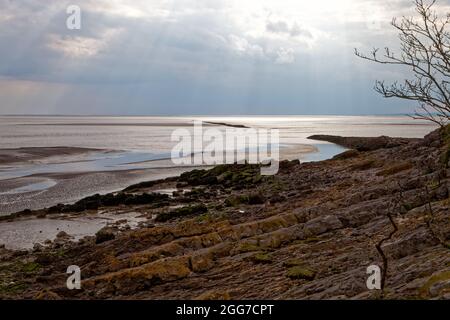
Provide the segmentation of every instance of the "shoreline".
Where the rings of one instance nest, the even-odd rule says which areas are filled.
[[[202,169],[215,166],[185,166],[181,167],[165,166],[159,167],[122,170],[77,172],[68,172],[37,174],[16,178],[3,180],[3,185],[0,189],[0,201],[13,203],[22,202],[21,207],[0,205],[1,212],[0,219],[4,220],[24,211],[35,210],[44,210],[50,206],[62,203],[67,204],[73,203],[93,194],[106,194],[128,189],[132,185],[147,181],[163,181],[167,178],[174,178],[185,172],[197,169]],[[336,146],[346,148],[339,151],[343,153],[353,148],[359,151],[369,150],[386,147],[388,143],[392,146],[402,145],[412,141],[421,140],[410,138],[368,137],[344,137],[328,135],[315,135],[307,137],[309,140],[324,141]],[[0,152],[12,151],[14,155],[18,152],[28,152],[33,155],[33,161],[45,159],[52,157],[60,157],[98,152],[108,153],[114,151],[106,150],[72,147],[60,147],[44,148],[35,147],[31,148],[4,149]],[[319,152],[318,146],[310,145],[301,145],[283,149],[282,161],[299,159],[299,153],[309,161],[324,161],[319,157],[324,156],[329,159],[339,154],[333,147],[333,153],[326,155],[325,151]],[[109,187],[97,188],[90,190],[88,189],[81,194],[73,194],[68,196],[66,192],[59,196],[58,190],[70,188],[71,180],[79,180],[84,182],[77,181],[77,184],[89,185],[91,180],[99,181],[99,178],[109,182]],[[42,184],[43,189],[31,190],[26,190],[22,192],[15,192],[15,190],[30,187]],[[133,165],[144,164],[149,162],[158,163],[162,159],[157,159],[128,163]],[[42,192],[54,200],[48,201],[36,200],[37,197],[42,197]],[[116,186],[110,181],[116,181]],[[314,158],[315,154],[320,158]],[[31,185],[28,181],[34,181]],[[301,161],[305,160],[300,156]],[[50,186],[46,185],[46,181]]]

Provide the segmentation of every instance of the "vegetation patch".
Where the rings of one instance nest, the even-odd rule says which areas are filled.
[[[297,266],[302,266],[304,262],[299,259],[290,259],[284,262],[283,261],[283,266],[287,268],[289,268]]]
[[[23,272],[28,273],[32,273],[37,271],[41,269],[43,267],[38,263],[34,262],[30,262],[22,265],[21,270]]]
[[[316,273],[313,271],[309,269],[299,266],[294,266],[290,268],[289,268],[287,273],[287,277],[291,279],[298,279],[313,280],[315,277]]]
[[[238,248],[238,251],[242,253],[248,252],[259,251],[261,250],[261,246],[259,246],[259,245],[246,242],[242,243],[241,243]]]
[[[429,295],[429,291],[432,286],[438,282],[450,280],[450,271],[447,271],[431,276],[428,280],[420,289],[420,296],[425,297]]]
[[[264,204],[266,199],[265,198],[262,194],[258,193],[252,193],[254,194],[232,196],[226,199],[224,204],[228,207],[235,207],[244,204],[253,205]]]
[[[195,170],[184,173],[180,176],[179,180],[193,186],[208,185],[213,185],[220,184],[226,187],[234,186],[236,187],[258,183],[262,180],[260,173],[260,165],[240,164],[234,164],[232,165],[219,165],[209,170]]]
[[[27,288],[26,284],[22,283],[10,283],[12,284],[3,285],[5,284],[0,284],[0,294],[18,294],[22,292]]]
[[[273,256],[267,253],[257,253],[249,258],[250,261],[254,263],[261,264],[268,264],[273,262]]]
[[[450,124],[448,125],[447,125],[441,129],[441,135],[444,146],[443,155],[442,153],[441,159],[442,163],[448,168],[449,167],[450,157]]]
[[[213,215],[212,217],[211,213],[207,212],[207,213],[201,215],[197,217],[197,221],[200,222],[209,222],[213,221]]]
[[[450,144],[450,124],[449,124],[445,126],[440,130],[442,130],[441,133],[442,138],[445,144]]]
[[[198,215],[206,213],[208,211],[207,207],[203,204],[198,204],[200,205],[187,206],[175,209],[171,211],[159,214],[154,221],[159,222],[165,222],[171,219],[188,216],[194,215]]]

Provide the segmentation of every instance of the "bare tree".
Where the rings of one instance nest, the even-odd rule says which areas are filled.
[[[450,13],[440,17],[436,10],[435,1],[414,0],[419,18],[409,17],[403,17],[399,22],[395,17],[392,21],[391,25],[399,31],[401,53],[399,56],[387,47],[381,55],[378,49],[374,49],[368,56],[355,49],[355,53],[358,57],[381,64],[403,66],[412,71],[412,79],[406,80],[402,83],[395,82],[386,86],[385,81],[376,81],[375,90],[387,98],[395,97],[419,102],[419,106],[412,118],[430,120],[442,126],[448,123],[450,118]]]

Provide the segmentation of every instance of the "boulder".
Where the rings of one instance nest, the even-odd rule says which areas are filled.
[[[74,238],[68,234],[64,231],[60,231],[56,236],[57,239],[69,239]]]
[[[97,232],[95,236],[96,236],[96,244],[99,244],[107,241],[112,240],[115,238],[115,234],[112,228],[108,227],[104,227]]]

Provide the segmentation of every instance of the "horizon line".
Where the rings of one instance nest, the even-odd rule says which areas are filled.
[[[332,114],[325,113],[321,114],[0,114],[0,117],[17,117],[21,116],[30,117],[95,117],[265,117],[270,116],[277,117],[300,116],[343,116],[341,117],[350,116],[412,116],[415,114],[405,113],[399,113],[361,114]]]

